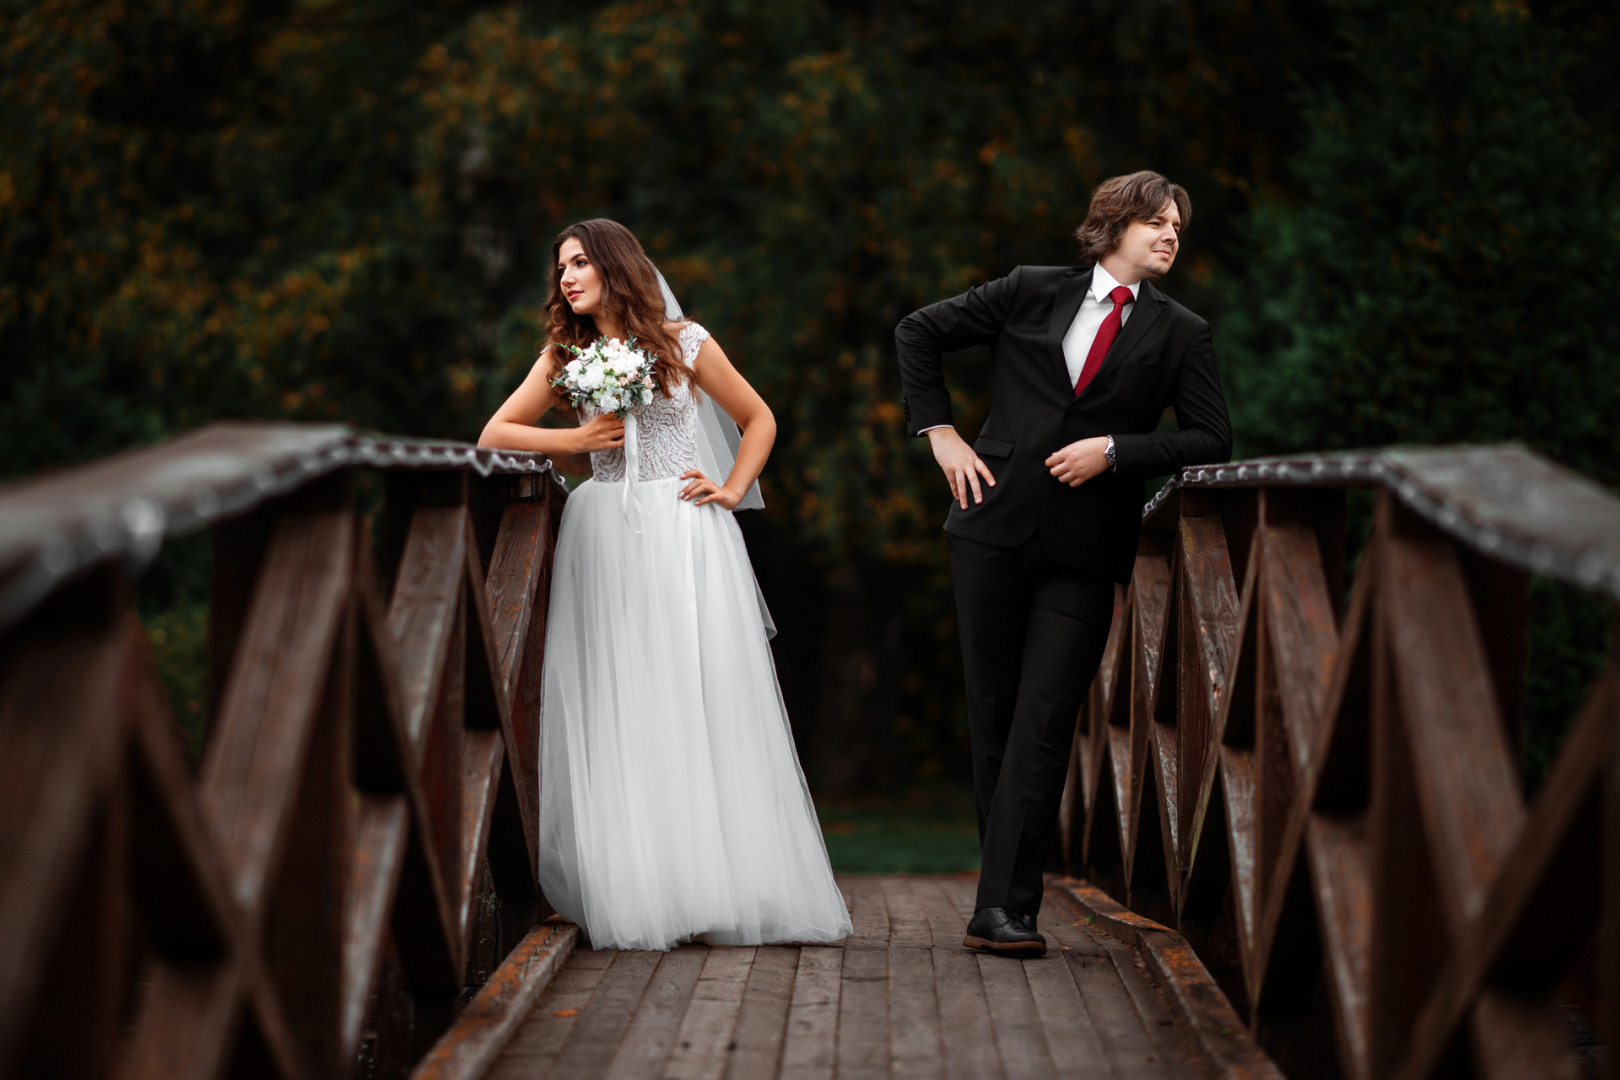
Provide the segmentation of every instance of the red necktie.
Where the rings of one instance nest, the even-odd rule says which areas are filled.
[[[1109,293],[1114,305],[1111,312],[1105,317],[1089,350],[1084,364],[1075,384],[1075,396],[1080,395],[1095,376],[1112,344],[1117,336],[1122,324],[1122,311],[1125,305],[1134,302],[1134,296],[1128,287],[1118,286]]]

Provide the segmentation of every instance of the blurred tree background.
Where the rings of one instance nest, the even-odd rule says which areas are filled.
[[[1196,212],[1168,291],[1213,322],[1242,454],[1380,444],[1517,439],[1610,485],[1620,484],[1618,330],[1604,300],[1620,269],[1620,17],[1611,0],[1329,0],[1157,0],[938,5],[914,0],[678,0],[581,5],[412,0],[0,0],[0,478],[66,466],[228,416],[343,421],[392,432],[470,439],[533,362],[552,235],[571,220],[610,215],[636,231],[679,293],[776,409],[782,433],[765,479],[768,509],[743,523],[778,624],[777,661],[808,773],[821,791],[858,791],[966,774],[966,735],[942,525],[946,492],[923,442],[903,436],[891,329],[906,312],[1025,263],[1068,263],[1091,186],[1113,174],[1151,166],[1190,188]],[[1531,718],[1567,713],[1567,673],[1587,670],[1608,629],[1603,607],[1539,581]],[[204,580],[183,547],[146,584],[149,622],[171,648],[171,689],[195,702]],[[986,409],[984,355],[952,358],[960,425],[972,432]]]

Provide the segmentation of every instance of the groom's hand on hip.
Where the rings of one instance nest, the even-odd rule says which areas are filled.
[[[1109,470],[1109,463],[1105,454],[1108,441],[1106,436],[1083,439],[1067,445],[1050,455],[1044,463],[1055,478],[1072,487],[1077,487],[1093,477]]]
[[[970,490],[975,504],[982,503],[981,476],[989,486],[995,486],[995,479],[986,465],[952,427],[931,428],[927,433],[936,460],[948,480],[952,494],[963,509],[967,509]]]

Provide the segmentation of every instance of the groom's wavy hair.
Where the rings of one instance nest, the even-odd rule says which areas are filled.
[[[1093,264],[1116,248],[1132,222],[1147,221],[1156,216],[1167,201],[1173,202],[1180,215],[1182,232],[1190,225],[1192,214],[1190,198],[1184,188],[1155,172],[1146,170],[1106,180],[1094,190],[1086,218],[1075,234],[1081,246],[1082,260]]]
[[[637,238],[626,227],[610,219],[590,219],[563,228],[552,244],[550,285],[545,312],[546,355],[552,355],[551,346],[585,347],[600,336],[591,317],[575,313],[562,292],[559,250],[567,239],[577,239],[602,281],[602,311],[614,324],[655,355],[654,372],[660,390],[666,398],[680,381],[693,379],[693,369],[686,364],[676,336],[665,328],[665,304],[655,268]],[[554,358],[555,363],[567,357]]]

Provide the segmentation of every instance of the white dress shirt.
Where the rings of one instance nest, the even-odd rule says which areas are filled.
[[[1110,293],[1121,284],[1099,264],[1094,267],[1091,283],[1063,339],[1063,351],[1071,388],[1077,382],[1089,352],[1104,321],[1114,307]],[[1139,297],[1140,282],[1128,286],[1133,298],[1133,303],[1125,305],[1120,312],[1121,326],[1130,318]]]
[[[1104,320],[1113,309],[1112,290],[1121,284],[1098,263],[1094,268],[1090,287],[1082,300],[1081,304],[1063,339],[1063,350],[1071,387],[1077,382],[1086,358]],[[1121,330],[1130,317],[1139,296],[1140,282],[1128,287],[1133,297],[1133,303],[1125,306],[1121,312]],[[936,428],[954,426],[946,424],[923,429],[919,435]]]

